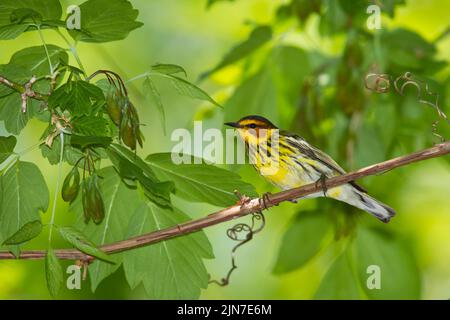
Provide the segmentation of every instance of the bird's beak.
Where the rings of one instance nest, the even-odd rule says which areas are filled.
[[[236,128],[240,128],[241,127],[239,123],[235,122],[228,122],[223,124],[225,124],[225,125]]]

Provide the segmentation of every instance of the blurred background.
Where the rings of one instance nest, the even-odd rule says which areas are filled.
[[[194,120],[202,120],[204,127],[222,128],[224,121],[234,120],[251,113],[265,115],[281,127],[298,133],[334,157],[347,171],[431,146],[439,140],[431,133],[431,125],[437,118],[436,110],[418,102],[414,89],[402,96],[393,91],[381,94],[364,89],[364,78],[369,73],[388,73],[394,78],[408,71],[430,84],[432,90],[440,93],[440,107],[447,112],[450,101],[450,40],[448,36],[450,3],[438,0],[376,1],[291,1],[259,0],[208,1],[213,4],[207,8],[207,0],[131,0],[132,4],[140,11],[139,20],[145,24],[123,41],[101,44],[79,43],[78,52],[88,73],[101,69],[116,70],[125,80],[147,71],[154,63],[174,63],[184,67],[193,83],[205,72],[214,68],[232,47],[246,40],[256,25],[271,26],[272,38],[246,57],[211,73],[198,84],[224,106],[225,110],[178,95],[163,82],[158,84],[166,110],[168,135],[164,135],[156,108],[147,102],[140,81],[129,83],[130,92],[146,126],[141,128],[147,139],[141,155],[170,150],[174,143],[170,141],[170,132],[177,128],[192,128]],[[382,225],[372,217],[328,199],[306,200],[296,204],[282,204],[266,213],[267,224],[264,230],[238,251],[236,269],[227,288],[212,284],[202,292],[201,299],[310,299],[314,297],[327,270],[346,244],[357,232],[355,225],[382,228],[402,239],[413,257],[414,273],[405,278],[418,293],[398,292],[398,298],[450,299],[450,156],[407,166],[378,176],[363,179],[362,184],[375,196],[396,209],[397,215],[389,225]],[[320,252],[299,268],[274,273],[283,240],[295,217],[306,211],[315,211],[332,217],[333,229]],[[43,261],[0,261],[0,299],[50,299],[46,286]],[[88,281],[82,283],[82,290],[62,290],[61,299],[129,298],[146,299],[143,288],[130,291],[121,268],[101,284],[95,293],[90,292]],[[213,227],[205,231],[213,246],[216,259],[205,261],[212,278],[222,278],[228,270],[233,243],[224,233],[234,222]],[[7,63],[13,53],[25,47],[42,44],[37,33],[28,33],[13,41],[0,41],[0,63]],[[25,160],[38,164],[45,176],[52,195],[56,181],[56,166],[51,166],[36,148],[24,155]],[[47,124],[33,120],[21,133],[17,149],[22,150],[34,145]],[[228,166],[257,187],[258,192],[276,191],[247,166]],[[368,30],[366,7],[372,3],[380,5],[382,13],[381,30]],[[188,203],[175,198],[192,218],[201,217],[217,209],[208,205]],[[56,224],[67,224],[75,220],[65,202],[59,201]],[[47,42],[67,47],[54,31],[43,31]],[[306,244],[289,239],[289,255],[295,255]],[[450,131],[442,121],[437,128],[448,139]],[[83,1],[62,1],[63,8]],[[42,247],[46,244],[45,236],[40,236]],[[40,241],[35,240],[32,248],[38,248]],[[7,134],[0,122],[0,134]],[[48,213],[43,215],[44,223],[50,218]]]

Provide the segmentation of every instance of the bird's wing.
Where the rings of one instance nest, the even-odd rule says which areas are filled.
[[[312,159],[318,161],[340,175],[347,173],[333,158],[324,152],[308,143],[305,139],[293,133],[285,131],[280,131],[280,135],[288,136],[288,142],[291,143],[301,150],[302,152]],[[360,191],[367,193],[367,191],[362,187],[353,181],[349,183]]]

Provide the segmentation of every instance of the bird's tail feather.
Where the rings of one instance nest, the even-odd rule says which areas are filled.
[[[339,201],[340,200],[359,208],[369,213],[378,219],[387,224],[396,213],[392,208],[370,196],[366,193],[357,189],[352,186],[348,185],[347,190],[345,197],[339,197]]]

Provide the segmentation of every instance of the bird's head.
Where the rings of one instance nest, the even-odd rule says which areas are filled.
[[[236,129],[238,133],[245,142],[257,142],[270,136],[273,131],[279,129],[267,119],[263,117],[255,115],[251,115],[242,118],[236,122],[228,122],[224,125],[230,126]]]

